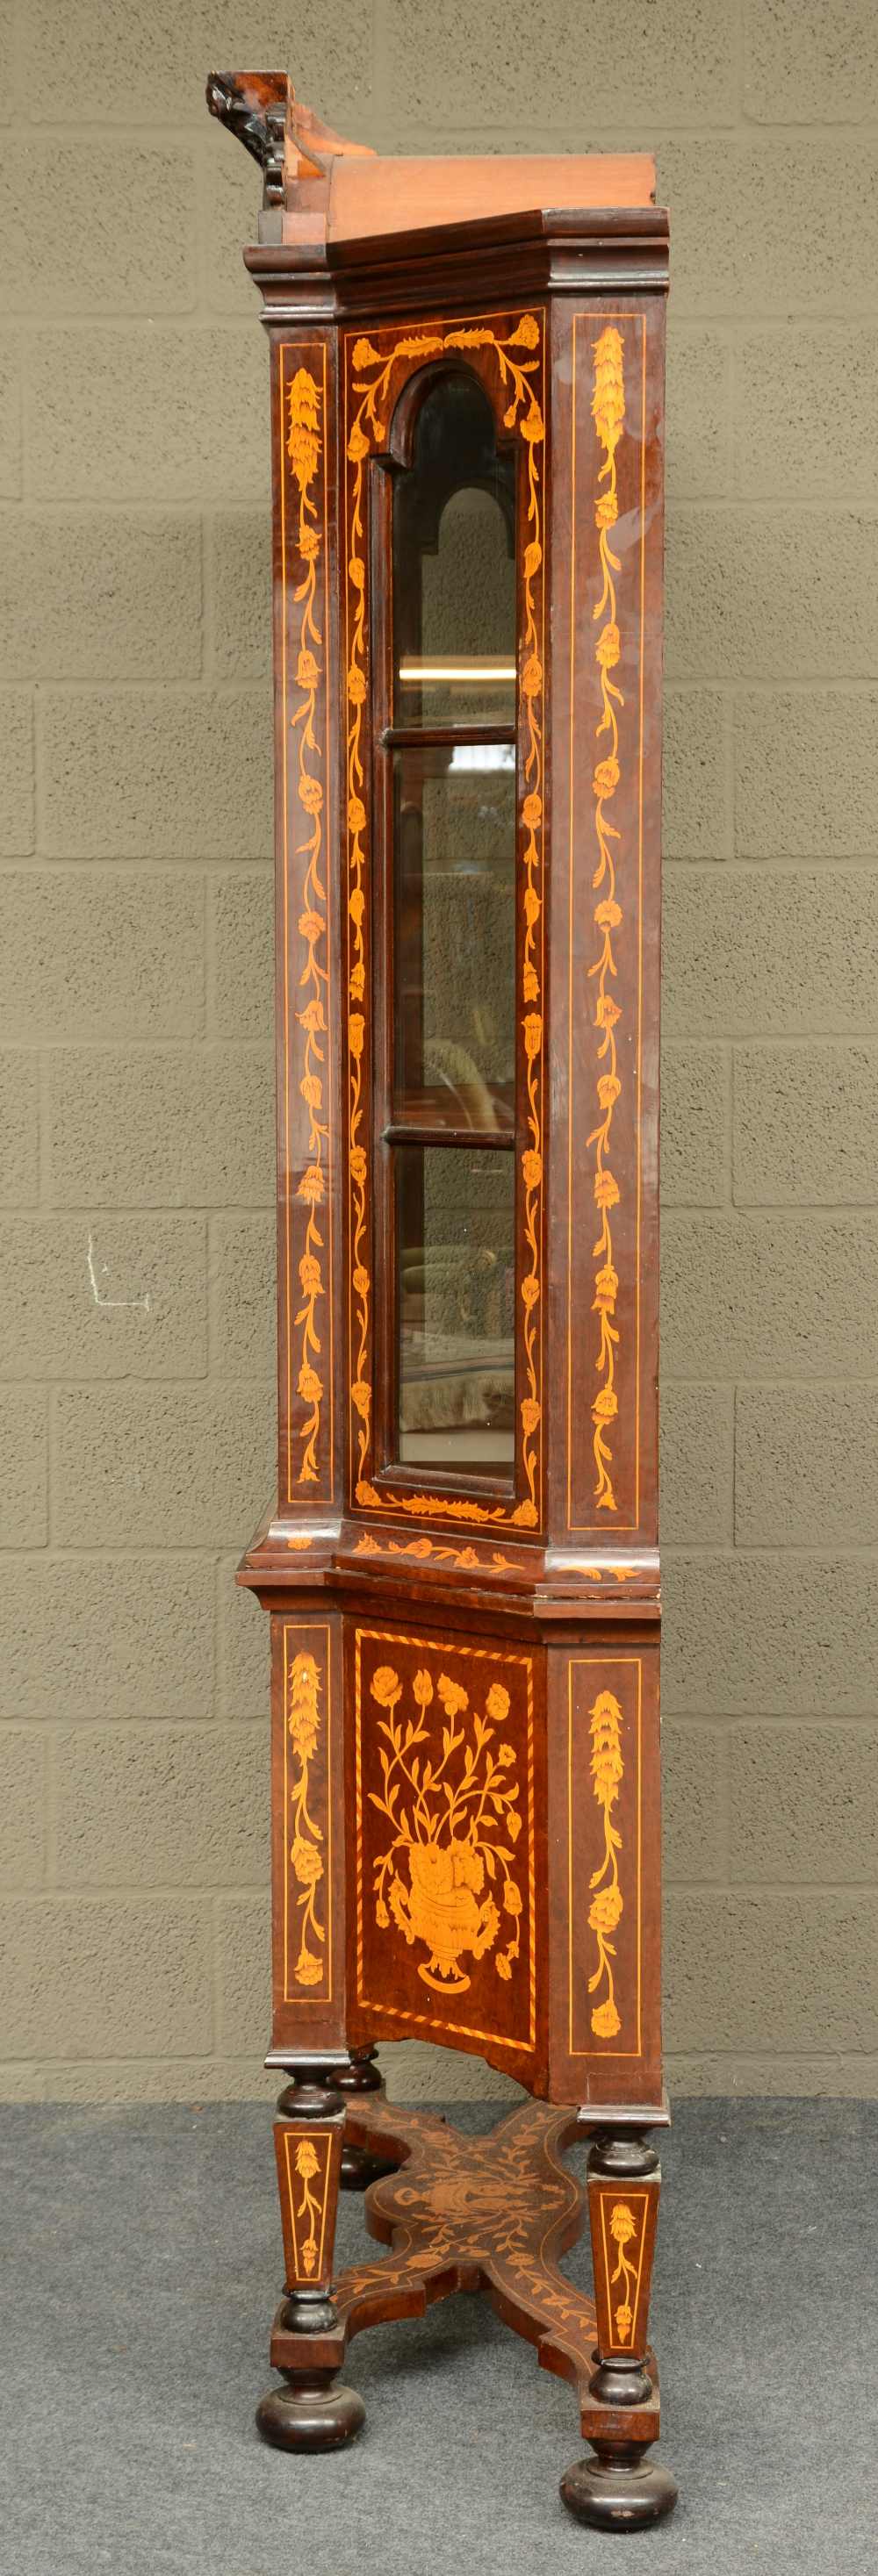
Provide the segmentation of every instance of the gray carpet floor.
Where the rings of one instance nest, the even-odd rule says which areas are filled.
[[[263,2105],[106,2110],[14,2108],[3,2113],[3,2331],[0,2358],[0,2567],[6,2576],[364,2576],[526,2576],[606,2569],[628,2551],[641,2576],[731,2576],[760,2568],[780,2576],[866,2576],[878,2567],[875,2169],[878,2104],[734,2101],[679,2103],[666,2147],[653,2330],[663,2375],[663,2454],[679,2479],[681,2498],[674,2520],[652,2533],[607,2539],[571,2523],[557,2497],[559,2474],[582,2451],[572,2390],[549,2375],[479,2300],[452,2299],[421,2320],[377,2328],[356,2340],[347,2374],[367,2401],[367,2429],[347,2453],[304,2461],[267,2451],[253,2430],[253,2402],[268,2382],[267,2333],[281,2278],[268,2113]],[[343,2199],[339,2259],[350,2260],[362,2242],[362,2205]],[[454,2106],[461,2127],[490,2128],[501,2106]],[[572,2276],[588,2280],[584,2245],[566,2258]]]

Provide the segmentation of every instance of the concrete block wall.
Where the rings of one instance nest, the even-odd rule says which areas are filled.
[[[325,0],[294,11],[218,0],[8,0],[0,10],[0,558],[0,1133],[4,1210],[0,1255],[0,1540],[4,1548],[0,1661],[1,2091],[26,2098],[199,2098],[259,2092],[268,1995],[265,1623],[230,1575],[272,1484],[271,734],[269,692],[266,360],[256,298],[239,264],[258,198],[258,173],[202,107],[209,67],[280,63],[328,118],[389,150],[656,147],[674,225],[669,380],[664,1202],[665,1722],[669,2075],[678,2090],[878,2092],[878,1855],[876,1845],[878,1291],[876,961],[878,946],[878,313],[878,19],[870,0],[549,0],[541,14],[517,0]],[[498,2088],[478,2063],[407,2049],[393,2064],[397,2091]]]

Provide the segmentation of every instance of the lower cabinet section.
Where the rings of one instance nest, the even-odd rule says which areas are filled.
[[[654,1632],[550,1642],[349,1613],[334,1606],[324,1618],[273,1615],[275,1836],[274,1905],[275,2047],[330,2048],[414,2035],[474,2053],[557,2101],[654,2103],[659,2099],[658,1652]]]

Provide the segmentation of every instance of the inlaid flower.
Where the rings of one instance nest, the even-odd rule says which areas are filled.
[[[596,1276],[593,1309],[610,1311],[614,1308],[619,1286],[618,1275],[611,1264],[604,1264]]]
[[[468,1695],[465,1689],[446,1675],[439,1675],[437,1682],[437,1693],[449,1719],[468,1707]]]
[[[387,1665],[378,1667],[372,1677],[370,1687],[373,1698],[382,1706],[392,1708],[400,1696],[402,1687],[396,1672],[391,1666]]]
[[[301,1288],[305,1296],[310,1296],[319,1292],[322,1286],[322,1277],[319,1264],[313,1254],[305,1253],[299,1262],[298,1269]]]
[[[503,1684],[496,1682],[491,1685],[487,1695],[486,1706],[488,1715],[498,1724],[504,1720],[508,1713],[510,1705],[510,1694]],[[501,1748],[499,1759],[515,1759],[510,1747]]]
[[[323,1861],[317,1849],[310,1843],[297,1836],[291,1847],[290,1858],[295,1877],[302,1886],[313,1886],[323,1877]]]
[[[297,1982],[302,1985],[315,1985],[323,1977],[323,1966],[321,1960],[312,1953],[303,1941],[294,1969],[294,1975]]]
[[[622,2249],[637,2233],[636,2222],[632,2212],[626,2203],[618,2203],[613,2206],[610,2218],[610,2232],[616,2244]]]
[[[623,1898],[618,1885],[611,1885],[599,1890],[594,1896],[588,1918],[589,1925],[594,1931],[609,1935],[616,1929],[623,1911]]]
[[[620,658],[621,644],[619,628],[613,621],[603,627],[597,641],[595,652],[598,663],[605,669],[615,668]]]

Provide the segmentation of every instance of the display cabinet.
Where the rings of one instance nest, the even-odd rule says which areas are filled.
[[[657,1126],[663,395],[667,231],[647,157],[387,160],[345,142],[298,104],[283,74],[213,75],[207,102],[263,167],[265,204],[245,262],[261,292],[271,352],[277,860],[279,1494],[239,1574],[270,1613],[273,1684],[274,2066],[285,2075],[274,2132],[287,2274],[270,2350],[280,2381],[257,2410],[264,2437],[289,2450],[337,2446],[360,2429],[362,2402],[338,2377],[349,2338],[375,2320],[415,2315],[452,2290],[481,2291],[547,2367],[574,2382],[590,2453],[562,2481],[571,2511],[612,2528],[653,2520],[674,2504],[674,2481],[654,2460],[659,2384],[647,2333],[661,2131],[657,1468]],[[376,2048],[409,2037],[476,2054],[517,2080],[525,2096],[486,2139],[386,2103]],[[337,2271],[333,2242],[339,2187],[364,2190],[366,2226],[387,2250]],[[594,2299],[560,2266],[589,2212]],[[589,2146],[584,2189],[563,2157],[577,2139]]]

